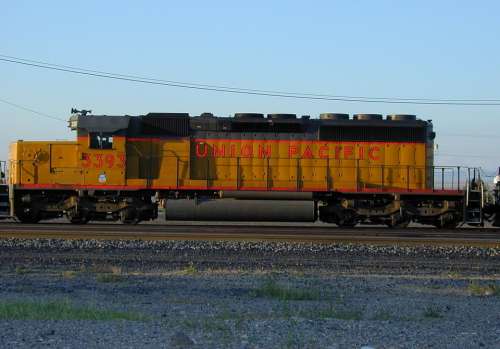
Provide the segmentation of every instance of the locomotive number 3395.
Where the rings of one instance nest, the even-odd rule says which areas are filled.
[[[99,169],[106,168],[110,169],[115,168],[125,168],[125,154],[121,153],[115,154],[91,153],[82,153],[82,168],[94,168]]]

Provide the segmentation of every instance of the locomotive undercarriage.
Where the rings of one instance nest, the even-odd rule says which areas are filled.
[[[323,201],[323,205],[319,206],[319,217],[321,221],[336,224],[343,227],[352,227],[358,224],[382,224],[392,228],[405,228],[413,221],[421,224],[432,225],[439,228],[455,228],[462,220],[462,204],[460,198],[452,198],[451,200],[421,199],[402,198],[398,193],[392,195],[388,195],[368,197],[358,196],[339,196]]]
[[[269,192],[263,199],[255,200],[221,199],[216,192],[167,192],[157,193],[150,191],[81,191],[21,191],[16,193],[15,205],[15,214],[20,221],[26,223],[35,223],[44,219],[58,218],[65,216],[73,224],[84,224],[90,221],[119,221],[125,224],[134,224],[158,217],[158,202],[185,200],[199,201],[208,200],[212,202],[212,209],[217,209],[217,202],[227,205],[229,200],[231,206],[241,204],[241,210],[261,209],[263,204],[275,208],[282,201],[284,211],[291,208],[285,208],[285,200],[281,200],[277,197],[270,201]],[[392,228],[403,228],[412,222],[430,225],[440,228],[454,228],[463,220],[463,205],[461,196],[442,199],[434,197],[404,197],[398,194],[351,194],[331,193],[326,197],[313,197],[308,202],[316,202],[314,206],[297,206],[299,210],[317,210],[318,214],[301,214],[306,217],[318,217],[320,221],[335,224],[342,227],[353,227],[358,224],[385,225]],[[196,220],[196,218],[183,213],[183,219]],[[288,212],[285,220],[292,220],[294,215]],[[212,216],[213,220],[224,220],[229,217],[218,217]],[[272,210],[264,210],[264,213],[258,215],[266,220],[265,213]],[[166,208],[168,218],[169,204]]]
[[[22,223],[35,223],[43,219],[50,219],[66,216],[71,223],[78,224],[85,224],[91,220],[100,221],[120,221],[126,224],[135,224],[141,221],[158,218],[157,204],[152,201],[150,193],[145,192],[111,191],[113,192],[95,191],[36,191],[34,192],[23,192],[17,193],[14,206],[16,216]]]

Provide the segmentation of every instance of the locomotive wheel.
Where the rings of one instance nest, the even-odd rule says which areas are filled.
[[[340,227],[343,228],[353,228],[357,223],[356,221],[348,220],[346,221],[340,221],[336,224]]]
[[[458,221],[447,221],[449,222],[442,223],[440,222],[435,224],[435,227],[441,229],[453,229],[457,227],[459,223]]]
[[[342,209],[341,214],[337,216],[336,224],[340,227],[345,228],[351,228],[355,226],[358,222],[357,220],[357,216],[355,211],[350,209]]]
[[[120,211],[120,221],[124,224],[135,224],[139,223],[139,218],[137,210],[133,207],[126,207]]]
[[[73,210],[66,212],[66,216],[70,222],[70,223],[75,224],[84,224],[88,223],[90,219],[89,219],[88,215],[81,211]]]
[[[455,215],[449,214],[448,214],[443,217],[439,217],[435,222],[434,225],[436,228],[443,229],[453,229],[457,227],[459,223],[459,222]]]
[[[389,227],[395,229],[402,229],[407,228],[411,221],[410,217],[407,215],[403,213],[402,215],[398,214],[394,217],[391,217],[391,221],[386,225]]]
[[[494,218],[493,216],[492,225],[495,227],[500,227],[500,215],[495,214]]]
[[[70,223],[75,224],[85,224],[89,222],[89,219],[87,217],[81,216],[77,216],[79,217],[73,217],[69,218]]]
[[[402,229],[407,228],[410,223],[410,220],[406,220],[404,221],[400,221],[393,224],[388,224],[388,227],[394,229]]]
[[[40,219],[39,213],[29,208],[23,208],[25,209],[21,209],[16,212],[16,217],[21,223],[30,224],[37,223],[41,220]]]

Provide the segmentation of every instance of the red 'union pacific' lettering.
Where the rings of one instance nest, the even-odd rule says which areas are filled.
[[[259,158],[263,158],[265,157],[270,158],[272,154],[272,149],[270,145],[264,145],[266,146],[260,145],[258,147],[258,154]]]
[[[196,143],[196,156],[200,158],[201,157],[206,157],[208,152],[208,145],[205,143]],[[203,150],[200,149],[204,148],[203,149]]]
[[[225,145],[213,145],[212,148],[212,156],[215,157],[224,157],[225,155]]]
[[[360,146],[356,148],[352,145],[330,145],[324,144],[314,149],[311,143],[301,147],[294,144],[288,144],[288,157],[295,159],[328,159],[326,158],[352,160],[356,159],[377,161],[381,159],[380,150],[380,146],[371,144]],[[270,144],[220,144],[210,144],[203,142],[196,142],[195,149],[196,157],[201,158],[209,156],[216,158],[227,157],[239,157],[272,158],[273,149]]]

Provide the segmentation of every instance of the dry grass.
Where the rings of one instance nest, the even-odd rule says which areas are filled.
[[[71,279],[75,278],[78,274],[78,272],[77,271],[69,270],[68,271],[64,271],[61,273],[63,278],[66,279]]]
[[[118,266],[103,264],[101,265],[96,265],[89,269],[90,272],[99,273],[108,273],[116,275],[122,275],[122,267]]]
[[[96,281],[102,283],[112,283],[121,282],[126,279],[122,273],[122,268],[118,266],[110,265],[97,265],[92,268],[92,272],[96,273]]]
[[[459,273],[460,272],[455,271],[451,271],[446,274],[447,278],[454,279],[460,279],[464,277]]]
[[[125,279],[122,275],[116,274],[97,274],[96,279],[97,282],[104,283],[112,283],[121,282],[125,280]]]
[[[470,294],[476,296],[487,296],[500,295],[500,287],[494,284],[481,285],[476,282],[472,282],[468,285],[467,289]]]

